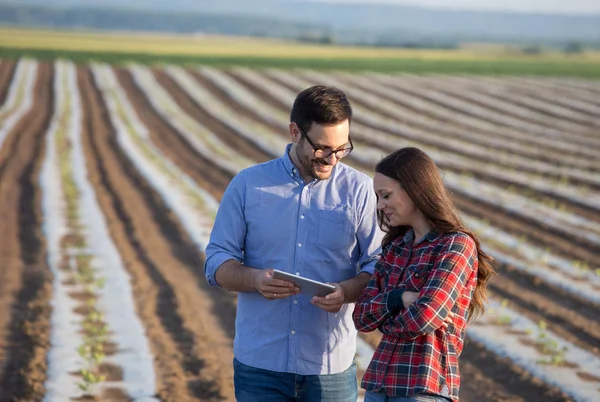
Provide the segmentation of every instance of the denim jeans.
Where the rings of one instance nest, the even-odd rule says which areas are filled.
[[[300,375],[270,371],[247,366],[234,359],[234,382],[236,401],[242,402],[356,402],[358,395],[358,390],[356,374],[356,366],[354,362],[348,369],[341,373],[328,375]]]
[[[402,396],[398,397],[388,396],[382,393],[376,393],[367,391],[363,402],[449,402],[450,400],[446,398],[440,396],[432,395],[419,395],[407,397]]]

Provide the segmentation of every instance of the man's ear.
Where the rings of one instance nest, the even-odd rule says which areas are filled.
[[[297,125],[295,122],[290,122],[289,127],[290,137],[293,143],[298,143],[301,137],[301,134]]]

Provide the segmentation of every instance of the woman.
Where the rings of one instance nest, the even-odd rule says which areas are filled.
[[[461,222],[436,166],[428,156],[417,148],[402,148],[377,163],[374,179],[374,189],[378,198],[378,223],[386,234],[383,241],[383,253],[376,266],[373,276],[356,304],[353,316],[358,331],[368,332],[378,329],[384,334],[362,381],[362,386],[367,391],[365,402],[387,401],[458,401],[459,381],[458,359],[462,350],[466,324],[484,311],[487,281],[494,271],[492,258],[482,251],[476,236]]]

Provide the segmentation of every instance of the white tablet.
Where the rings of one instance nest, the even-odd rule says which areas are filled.
[[[332,292],[336,289],[335,286],[321,282],[299,276],[295,275],[275,269],[273,277],[277,279],[285,280],[293,283],[300,288],[301,293],[311,296],[316,296],[323,297]]]

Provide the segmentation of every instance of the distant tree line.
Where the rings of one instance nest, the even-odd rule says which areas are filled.
[[[188,33],[196,33],[294,38],[300,37],[307,32],[327,32],[328,28],[324,26],[256,17],[186,13],[163,13],[135,10],[92,8],[60,8],[36,6],[0,5],[0,24],[7,24],[21,26],[72,29],[90,29]]]

